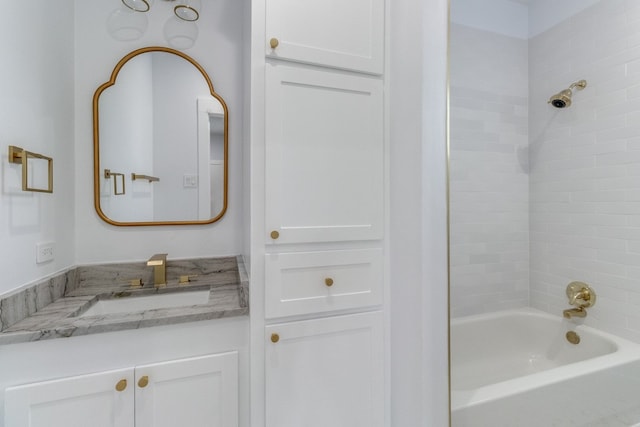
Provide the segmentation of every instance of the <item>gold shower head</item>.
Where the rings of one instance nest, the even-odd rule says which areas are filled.
[[[576,88],[576,89],[580,90],[584,89],[587,85],[586,80],[579,80],[578,82],[572,83],[568,89],[563,90],[556,94],[551,97],[548,102],[557,108],[565,108],[571,106],[572,100],[572,89]]]

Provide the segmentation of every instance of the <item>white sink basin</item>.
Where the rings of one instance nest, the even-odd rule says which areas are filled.
[[[204,290],[200,291],[176,292],[146,296],[117,298],[113,299],[100,300],[78,317],[84,317],[105,315],[119,313],[137,312],[156,309],[182,307],[207,304],[209,301],[209,290]]]

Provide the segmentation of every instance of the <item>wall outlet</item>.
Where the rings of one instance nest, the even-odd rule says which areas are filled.
[[[55,242],[45,242],[43,243],[38,243],[36,246],[36,263],[41,263],[48,262],[54,260],[55,250]]]

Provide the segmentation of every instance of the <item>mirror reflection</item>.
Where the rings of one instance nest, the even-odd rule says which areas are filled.
[[[640,2],[620,0],[539,1],[535,0],[451,0],[450,53],[450,207],[451,419],[453,427],[495,426],[631,426],[640,423],[640,332],[639,286],[640,162],[637,119],[640,94],[640,63],[637,50],[640,38]]]
[[[96,211],[106,221],[115,225],[146,225],[210,223],[220,219],[226,210],[227,166],[227,108],[221,97],[216,94],[207,74],[195,61],[181,52],[166,48],[145,48],[131,53],[121,60],[114,70],[110,81],[99,87],[94,98],[94,178]]]

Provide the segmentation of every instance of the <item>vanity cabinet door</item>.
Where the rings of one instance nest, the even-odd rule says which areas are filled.
[[[383,235],[384,154],[383,135],[383,100],[382,81],[377,78],[349,75],[328,70],[321,70],[278,64],[268,64],[266,78],[266,238],[268,244],[332,242],[381,239]]]
[[[201,427],[233,427],[238,425],[238,352],[230,352],[219,354],[145,365],[136,367],[135,399],[136,403],[136,427],[174,427],[178,426]]]
[[[5,427],[134,427],[134,372],[133,368],[85,375],[7,388],[5,396]]]
[[[268,0],[266,4],[266,52],[267,56],[283,59],[377,74],[383,74],[384,20],[384,0],[351,0],[347,1],[331,0]]]
[[[266,427],[325,427],[330,426],[347,427],[379,427],[384,425],[384,372],[383,317],[381,312],[368,313],[270,325],[266,327]]]

